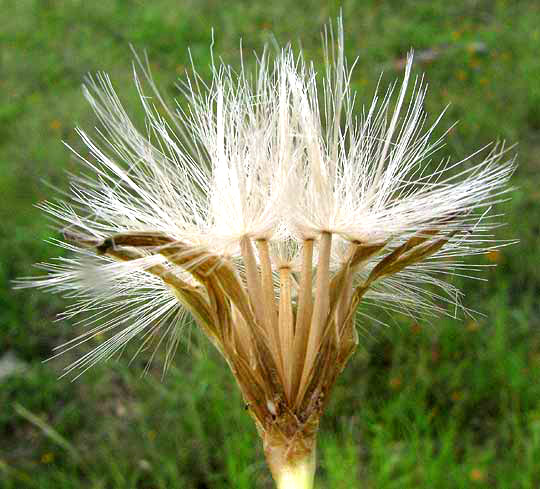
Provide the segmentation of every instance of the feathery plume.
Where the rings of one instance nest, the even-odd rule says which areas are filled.
[[[126,114],[107,74],[89,78],[83,91],[102,124],[96,142],[83,129],[78,131],[91,156],[77,154],[87,171],[73,177],[69,200],[44,203],[40,207],[61,222],[65,240],[56,242],[72,255],[42,266],[49,274],[20,283],[60,292],[74,300],[63,316],[87,324],[87,332],[63,346],[66,351],[106,331],[110,338],[67,368],[66,373],[85,371],[97,362],[110,357],[132,339],[141,338],[143,346],[159,337],[158,344],[168,337],[167,361],[173,356],[183,316],[189,313],[229,364],[262,439],[267,460],[278,487],[312,488],[317,427],[334,383],[358,344],[354,318],[361,301],[412,314],[445,313],[445,304],[459,304],[460,292],[443,280],[445,274],[477,271],[461,261],[462,256],[483,253],[497,245],[488,233],[496,226],[490,216],[491,206],[502,199],[514,167],[513,160],[504,161],[505,146],[496,144],[456,163],[445,159],[436,165],[431,162],[445,137],[432,138],[442,115],[429,127],[423,105],[427,87],[422,78],[412,79],[412,53],[409,57],[401,85],[393,84],[383,96],[376,94],[369,108],[357,112],[351,84],[352,72],[345,60],[342,22],[339,18],[336,33],[331,26],[323,35],[326,58],[321,94],[319,73],[288,45],[272,59],[265,51],[253,76],[220,63],[212,66],[212,81],[207,85],[195,71],[180,86],[188,108],[169,109],[158,93],[146,65],[136,57],[135,81],[146,117],[146,132],[140,132]],[[153,90],[153,98],[145,95],[140,72]],[[482,152],[480,164],[469,162]]]

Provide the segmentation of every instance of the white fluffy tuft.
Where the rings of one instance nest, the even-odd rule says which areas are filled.
[[[514,167],[513,160],[503,162],[508,150],[498,143],[458,162],[432,163],[433,154],[443,145],[444,135],[434,140],[432,136],[443,114],[430,126],[423,108],[427,88],[422,77],[412,77],[413,57],[410,53],[401,85],[393,84],[383,96],[377,93],[369,107],[356,116],[355,95],[351,88],[352,69],[344,58],[343,26],[339,19],[336,33],[331,29],[325,34],[326,70],[322,76],[288,45],[271,60],[266,51],[259,60],[256,75],[250,76],[242,67],[238,73],[222,63],[212,65],[212,81],[206,85],[196,71],[179,86],[188,106],[173,112],[160,98],[147,66],[136,56],[135,82],[146,118],[145,131],[141,132],[128,117],[108,76],[100,73],[86,82],[84,93],[102,124],[95,141],[84,130],[77,130],[88,150],[88,156],[78,155],[86,170],[72,177],[70,200],[44,203],[40,206],[69,231],[100,241],[119,233],[154,232],[240,264],[239,273],[244,276],[240,245],[243,238],[269,241],[275,267],[290,267],[297,273],[299,242],[328,233],[336,235],[329,269],[335,271],[344,263],[350,242],[364,246],[384,244],[384,253],[391,252],[413,237],[426,233],[432,241],[445,236],[447,245],[425,261],[374,282],[365,300],[404,312],[441,312],[446,302],[459,303],[460,293],[444,281],[444,273],[469,275],[479,269],[461,263],[461,256],[483,253],[497,245],[489,234],[496,224],[489,216],[491,206],[503,199]],[[37,286],[57,290],[74,298],[75,302],[63,316],[71,318],[86,314],[89,331],[66,347],[70,348],[107,330],[113,335],[71,367],[85,369],[100,359],[110,357],[135,335],[148,339],[159,328],[169,332],[177,344],[176,326],[165,326],[180,315],[181,307],[170,288],[146,270],[154,266],[171,267],[189,283],[189,274],[159,254],[119,263],[82,248],[63,243],[76,255],[46,266],[47,276],[20,282],[24,286]],[[380,254],[371,257],[355,276],[355,283],[361,284],[380,260]],[[153,91],[152,98],[143,92],[144,79]],[[480,163],[470,162],[483,154]]]

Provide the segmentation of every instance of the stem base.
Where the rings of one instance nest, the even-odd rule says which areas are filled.
[[[290,465],[285,465],[279,468],[279,471],[273,475],[275,476],[278,489],[313,489],[315,470],[315,450],[313,450],[306,458]]]
[[[281,442],[276,443],[277,440],[272,440],[266,439],[265,448],[266,459],[278,489],[312,489],[314,484],[314,479],[316,467],[316,456],[315,437],[310,439],[298,440],[278,440]]]

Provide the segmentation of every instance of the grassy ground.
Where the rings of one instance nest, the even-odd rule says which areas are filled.
[[[0,0],[3,21],[0,37],[0,354],[11,351],[27,363],[25,371],[0,383],[0,488],[5,489],[137,488],[142,489],[272,487],[254,430],[224,364],[194,331],[164,381],[157,362],[146,377],[141,375],[146,359],[144,354],[129,366],[126,357],[97,367],[75,383],[57,377],[70,356],[43,364],[53,348],[76,334],[76,326],[53,321],[65,304],[62,299],[33,292],[11,290],[10,280],[33,273],[30,265],[58,253],[43,240],[53,232],[32,204],[52,195],[41,179],[62,187],[66,184],[65,171],[75,166],[60,140],[81,148],[72,126],[92,127],[95,122],[79,88],[86,72],[109,71],[131,112],[138,110],[131,80],[129,43],[148,50],[156,79],[166,95],[175,96],[174,81],[188,63],[188,45],[203,76],[207,73],[212,25],[216,33],[215,51],[232,63],[237,63],[240,36],[246,54],[276,37],[279,41],[300,40],[309,56],[320,57],[319,30],[328,17],[337,15],[339,2],[268,2],[199,0],[165,1]],[[434,117],[447,102],[452,102],[446,121],[460,120],[444,151],[453,157],[463,156],[495,138],[518,142],[519,161],[512,201],[500,206],[508,225],[498,231],[499,238],[520,238],[520,244],[479,259],[499,266],[486,272],[489,282],[463,282],[467,305],[484,314],[477,321],[441,319],[432,324],[417,324],[398,316],[395,328],[373,330],[373,338],[364,334],[361,348],[339,382],[323,423],[320,444],[319,488],[540,488],[540,105],[540,7],[536,1],[471,0],[393,1],[343,1],[348,55],[360,57],[354,81],[361,100],[368,102],[382,68],[387,82],[397,76],[397,65],[411,46],[433,60],[417,65],[417,72],[424,71],[431,86],[426,108]]]

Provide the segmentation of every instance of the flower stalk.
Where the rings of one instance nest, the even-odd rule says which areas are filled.
[[[315,448],[303,458],[293,461],[288,461],[286,455],[282,453],[274,453],[267,456],[267,460],[278,489],[313,489],[316,467]]]

